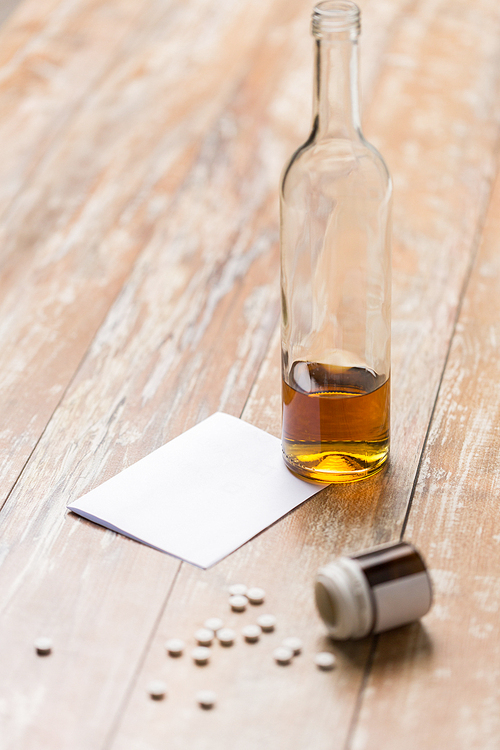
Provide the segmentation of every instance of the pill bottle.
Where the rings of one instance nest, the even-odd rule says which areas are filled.
[[[342,640],[362,638],[373,633],[379,633],[415,621],[427,613],[432,603],[432,589],[429,574],[423,558],[414,546],[406,542],[398,542],[364,551],[353,556],[341,556],[318,570],[315,585],[315,595],[317,608],[332,638]]]

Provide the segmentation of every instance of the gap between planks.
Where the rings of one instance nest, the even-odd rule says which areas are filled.
[[[440,394],[455,336],[463,305],[471,280],[474,269],[477,262],[486,222],[492,200],[494,186],[498,177],[500,160],[497,158],[496,170],[490,181],[489,192],[484,196],[483,209],[478,218],[476,233],[471,244],[470,262],[465,277],[459,300],[445,359],[436,392],[427,430],[425,436],[408,502],[407,510],[402,525],[400,539],[403,540],[411,511],[413,500],[418,483],[421,469]],[[500,125],[494,151],[498,156],[500,152]]]

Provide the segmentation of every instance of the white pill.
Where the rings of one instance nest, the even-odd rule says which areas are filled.
[[[194,649],[191,653],[192,657],[196,664],[200,665],[204,665],[209,661],[211,654],[211,649],[203,646],[199,646]]]
[[[153,700],[162,700],[165,696],[167,692],[167,686],[163,681],[159,680],[154,680],[149,683],[147,687],[147,691]]]
[[[176,657],[180,656],[183,652],[185,648],[185,642],[177,638],[173,638],[166,641],[165,647],[170,656]]]
[[[196,695],[196,699],[198,703],[202,708],[206,709],[210,709],[215,705],[217,698],[216,692],[209,690],[201,690]]]
[[[276,623],[276,616],[267,614],[266,615],[262,615],[257,618],[257,624],[261,627],[262,631],[267,632],[271,632],[275,629]]]
[[[248,601],[247,597],[242,595],[234,595],[229,598],[229,603],[233,611],[241,612],[245,610],[247,605]]]
[[[35,640],[34,646],[38,655],[47,655],[51,653],[53,645],[53,643],[51,639],[47,637],[40,637]]]
[[[293,652],[289,649],[283,646],[276,648],[273,652],[273,656],[276,662],[281,665],[286,665],[290,663],[293,657]]]
[[[293,655],[297,655],[301,653],[303,647],[303,643],[301,639],[297,637],[287,637],[282,643],[283,647],[290,649],[293,653]]]
[[[253,587],[248,590],[246,595],[251,604],[255,605],[259,605],[263,603],[265,598],[265,593],[264,589],[257,587]]]
[[[242,629],[242,633],[246,641],[252,643],[257,642],[262,632],[261,627],[258,625],[249,624]]]
[[[227,628],[223,628],[217,631],[217,638],[221,644],[221,645],[226,646],[232,646],[236,638],[236,634],[234,630]]]
[[[230,586],[229,586],[228,590],[231,596],[232,595],[236,595],[240,596],[242,595],[246,595],[247,591],[247,586],[243,584],[234,584]]]
[[[214,631],[206,628],[202,628],[197,630],[195,634],[195,639],[200,646],[210,646],[214,638]]]
[[[219,618],[210,618],[205,621],[204,626],[206,628],[213,631],[215,633],[220,629],[224,627],[223,621]]]
[[[336,661],[335,656],[330,652],[320,652],[316,654],[314,661],[316,665],[323,670],[330,670],[334,668]]]

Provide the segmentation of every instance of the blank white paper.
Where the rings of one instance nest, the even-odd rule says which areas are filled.
[[[282,459],[279,439],[233,416],[218,412],[150,454],[69,505],[68,509],[92,521],[205,569],[213,565],[317,492],[318,488],[297,478],[287,470]]]

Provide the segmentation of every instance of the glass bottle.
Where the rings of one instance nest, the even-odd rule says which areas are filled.
[[[360,31],[360,10],[354,3],[342,0],[325,0],[314,7],[312,22],[315,50],[313,129],[307,141],[295,152],[284,168],[281,185],[282,397],[283,426],[282,445],[284,460],[291,472],[317,483],[348,482],[368,477],[381,469],[389,453],[390,365],[390,219],[392,187],[389,172],[380,154],[363,136],[360,125],[357,77],[357,41]]]

